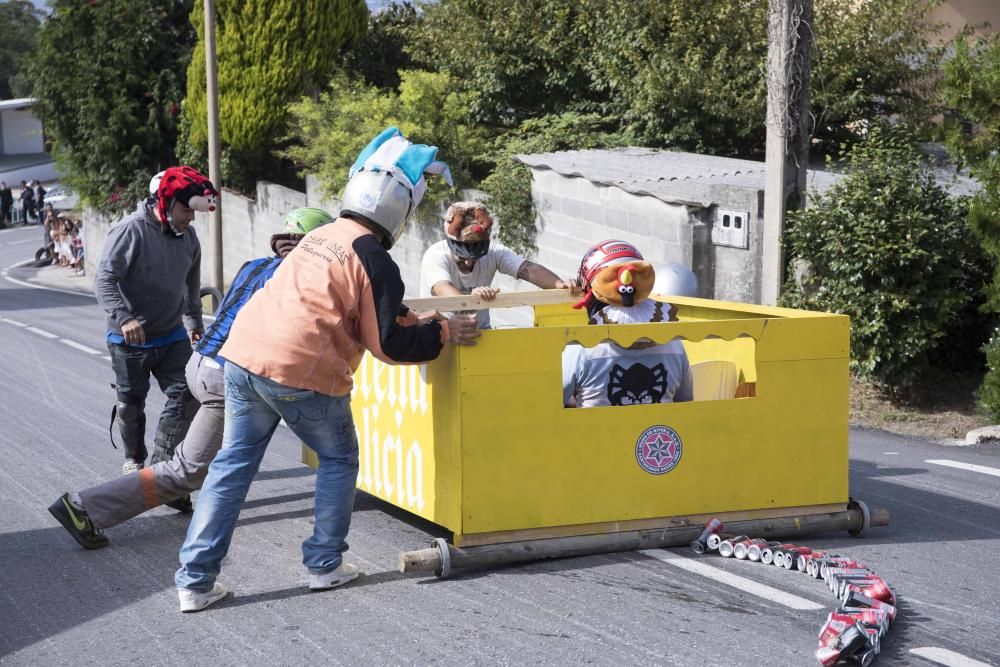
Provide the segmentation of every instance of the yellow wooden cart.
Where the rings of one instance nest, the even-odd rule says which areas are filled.
[[[873,521],[863,504],[848,507],[848,403],[849,321],[846,316],[681,297],[671,298],[678,321],[643,325],[587,326],[584,312],[571,309],[564,291],[505,294],[499,305],[533,303],[535,327],[486,330],[475,347],[448,346],[437,361],[421,366],[390,366],[367,354],[356,374],[352,403],[360,444],[359,488],[452,532],[452,546],[438,544],[433,553],[404,554],[403,569],[440,569],[486,545],[495,559],[512,560],[555,555],[690,542],[708,518],[717,516],[734,530],[755,528],[758,535],[845,528],[857,533]],[[640,337],[660,342],[682,338],[696,379],[694,402],[577,409],[563,406],[561,357],[566,344],[594,345],[608,339],[627,347]],[[486,306],[473,297],[411,301],[411,306],[456,310]],[[315,456],[304,446],[302,460],[315,467]],[[874,524],[886,524],[888,515],[879,512]]]

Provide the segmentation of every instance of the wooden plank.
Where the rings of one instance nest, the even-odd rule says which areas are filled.
[[[585,535],[606,534],[665,528],[676,528],[690,526],[702,527],[710,518],[718,518],[724,523],[749,520],[777,518],[795,515],[801,516],[839,512],[846,510],[846,503],[836,503],[820,505],[761,509],[718,513],[643,519],[549,527],[543,528],[456,535],[454,542],[456,546],[466,547]]]
[[[693,525],[659,527],[654,529],[529,540],[469,547],[446,546],[451,568],[480,567],[492,567],[503,564],[604,553],[660,548],[679,547],[687,545],[699,535],[703,526]],[[819,533],[859,529],[863,521],[860,510],[856,507],[833,512],[814,514],[804,514],[767,518],[727,521],[726,530],[735,533],[759,536],[771,539],[779,538],[797,540],[802,537]],[[441,549],[437,546],[430,549],[400,553],[399,566],[401,572],[425,572],[442,570],[441,576],[445,576]],[[884,526],[890,523],[889,512],[883,509],[876,509],[871,512],[871,526]]]
[[[491,301],[487,301],[476,296],[469,295],[405,299],[404,303],[411,309],[415,311],[437,310],[444,312],[450,312],[543,305],[573,303],[580,299],[579,295],[571,295],[568,289],[547,289],[506,292],[501,292]]]

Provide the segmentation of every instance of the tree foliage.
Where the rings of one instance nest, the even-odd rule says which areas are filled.
[[[579,150],[605,148],[623,145],[626,140],[596,114],[583,114],[568,112],[560,115],[546,116],[525,121],[515,130],[498,138],[492,152],[497,164],[491,174],[482,181],[481,187],[488,196],[488,204],[498,223],[499,238],[504,244],[521,253],[529,253],[535,249],[534,238],[537,213],[531,193],[531,171],[516,159],[516,155],[566,150]]]
[[[405,1],[401,3],[393,3],[377,12],[369,15],[367,32],[357,45],[345,54],[345,69],[354,78],[359,78],[368,84],[387,89],[397,89],[400,83],[399,71],[413,69],[413,60],[404,49],[408,33],[418,21],[418,14],[413,4]]]
[[[343,53],[363,35],[368,15],[364,0],[219,0],[216,4],[216,35],[219,94],[220,133],[222,144],[230,149],[233,166],[230,178],[237,187],[250,188],[257,177],[274,177],[277,167],[270,155],[288,129],[288,105],[305,94],[318,92],[326,83]],[[188,142],[201,151],[207,144],[207,113],[203,3],[197,0],[190,19],[199,37],[188,72],[187,96],[184,109],[189,121]]]
[[[28,0],[11,0],[0,4],[0,99],[25,96],[31,92],[28,80],[22,74],[24,65],[30,57],[35,45],[37,34],[41,21],[41,12]]]
[[[1000,313],[1000,156],[997,151],[1000,144],[1000,35],[994,34],[970,44],[966,36],[960,36],[954,43],[953,56],[945,63],[942,91],[948,113],[946,127],[948,145],[953,155],[970,170],[984,187],[970,202],[969,222],[987,255],[991,258],[994,269],[992,280],[986,291],[988,308],[994,313]],[[979,392],[980,407],[995,421],[1000,420],[1000,333],[996,332],[986,349],[988,371]]]
[[[50,0],[52,14],[39,30],[38,42],[27,67],[33,94],[39,101],[35,109],[42,120],[64,174],[83,199],[103,209],[121,209],[144,196],[150,176],[174,161],[177,120],[183,93],[185,71],[194,42],[194,34],[187,20],[192,4],[176,0],[102,0],[82,3],[75,0]]]
[[[617,122],[632,143],[746,157],[762,156],[766,99],[767,1],[637,0],[625,12],[620,4],[597,0],[445,0],[426,7],[424,18],[412,30],[411,55],[426,67],[450,71],[462,85],[480,92],[472,117],[494,127],[511,128],[530,118],[567,112],[594,113]],[[818,138],[831,146],[855,134],[863,122],[896,113],[918,118],[928,111],[923,86],[940,53],[928,44],[937,29],[924,21],[936,0],[891,0],[847,4],[841,0],[816,0],[812,109]]]
[[[476,94],[470,91],[461,92],[447,73],[400,71],[400,91],[384,90],[338,75],[317,101],[306,97],[291,107],[293,136],[298,141],[284,153],[302,167],[316,174],[326,193],[337,195],[346,183],[349,169],[360,151],[371,138],[390,125],[397,126],[412,142],[433,145],[439,147],[439,158],[449,164],[458,188],[471,186],[475,157],[483,148],[482,132],[467,122],[467,109],[475,102]],[[448,195],[442,179],[429,179],[425,202],[437,203]]]
[[[786,238],[791,258],[809,261],[816,275],[800,285],[788,283],[783,302],[795,307],[844,313],[851,316],[851,367],[856,373],[897,391],[909,391],[928,366],[928,356],[948,335],[959,310],[974,296],[975,289],[956,289],[968,285],[969,267],[980,263],[978,249],[967,230],[965,201],[950,197],[938,184],[915,146],[913,134],[904,128],[884,130],[876,126],[867,139],[851,148],[849,174],[827,192],[817,197],[812,208],[793,213]]]

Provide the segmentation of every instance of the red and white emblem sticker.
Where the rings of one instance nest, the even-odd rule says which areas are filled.
[[[647,428],[637,439],[635,453],[638,464],[646,471],[655,475],[665,474],[675,468],[681,459],[682,451],[682,442],[677,432],[666,426],[658,425]]]

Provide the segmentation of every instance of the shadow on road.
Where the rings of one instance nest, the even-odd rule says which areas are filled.
[[[23,287],[12,287],[0,289],[0,312],[13,313],[18,311],[43,309],[54,310],[66,307],[93,306],[96,302],[94,297],[82,294],[78,295],[61,292],[46,290],[44,299],[39,297],[40,292],[38,289]]]

